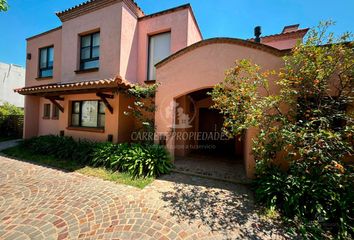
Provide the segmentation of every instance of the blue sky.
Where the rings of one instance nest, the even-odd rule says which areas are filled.
[[[263,35],[279,33],[282,29],[284,25],[289,25],[299,23],[301,27],[312,27],[317,25],[319,21],[330,19],[336,21],[336,26],[331,29],[338,34],[348,31],[354,32],[354,0],[339,0],[335,1],[331,0],[220,0],[216,1],[210,0],[136,0],[140,7],[148,14],[187,3],[191,3],[204,38],[219,37],[224,37],[249,38],[253,36],[253,27],[261,24]],[[0,42],[0,61],[25,66],[26,38],[61,25],[54,12],[68,8],[84,1],[85,0],[9,0],[10,8],[8,12],[0,13],[0,25],[1,29]]]

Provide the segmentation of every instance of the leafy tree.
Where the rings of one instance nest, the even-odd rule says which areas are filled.
[[[211,95],[217,109],[224,115],[224,131],[230,136],[235,136],[250,128],[256,127],[259,131],[253,142],[253,152],[256,162],[256,173],[262,184],[262,195],[267,191],[267,198],[268,206],[276,204],[289,216],[298,216],[303,222],[317,220],[314,216],[318,216],[327,223],[336,225],[330,229],[343,239],[353,232],[353,226],[349,224],[354,205],[347,203],[354,201],[353,194],[349,194],[347,190],[353,188],[353,176],[352,169],[344,164],[345,158],[353,158],[354,114],[353,108],[354,62],[354,46],[351,33],[346,33],[339,37],[335,37],[332,33],[327,33],[332,22],[325,22],[310,31],[305,42],[297,44],[290,55],[284,57],[284,67],[277,71],[262,71],[261,67],[246,60],[237,61],[234,67],[227,71],[225,80],[214,88]],[[281,158],[290,164],[289,170],[284,178],[275,180],[275,174],[268,174],[275,169],[276,160]],[[314,229],[319,230],[320,238],[326,236],[322,228],[325,224],[318,224]],[[310,195],[306,195],[308,191],[312,191]],[[320,178],[322,183],[317,182]],[[279,187],[276,192],[275,186]]]
[[[134,98],[134,102],[133,106],[129,106],[129,111],[124,113],[127,115],[131,115],[135,117],[140,125],[138,129],[140,132],[149,133],[152,135],[155,131],[154,114],[156,110],[155,100],[155,96],[158,84],[153,84],[149,85],[136,85],[128,90],[128,94]],[[148,136],[152,137],[151,139],[147,139],[146,142],[153,142],[153,136],[148,134],[144,136]]]
[[[0,12],[3,11],[7,11],[8,9],[8,5],[6,0],[0,0]]]
[[[24,113],[22,109],[14,105],[7,102],[4,102],[3,105],[0,106],[0,116],[18,115],[23,115]]]
[[[23,109],[20,108],[7,102],[2,103],[0,100],[0,111],[0,137],[7,137],[14,136],[19,137],[18,124],[23,124],[17,120],[22,118],[18,116],[24,116],[24,114]]]
[[[284,57],[285,66],[279,72],[271,71],[262,72],[260,66],[252,63],[248,60],[237,61],[235,67],[227,71],[225,80],[214,88],[211,94],[212,98],[215,103],[214,108],[219,109],[224,116],[224,131],[230,136],[235,136],[252,127],[259,127],[259,133],[254,146],[254,152],[256,160],[266,164],[275,159],[281,150],[286,149],[286,160],[293,161],[316,159],[320,161],[330,162],[335,159],[339,160],[353,152],[351,145],[354,133],[353,118],[354,57],[353,42],[350,42],[351,34],[347,33],[338,38],[334,38],[333,34],[326,34],[328,26],[333,23],[325,22],[316,29],[311,30],[305,43],[297,45],[289,56]],[[274,91],[277,87],[280,91]]]

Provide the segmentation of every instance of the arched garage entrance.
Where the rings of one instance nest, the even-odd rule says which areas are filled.
[[[157,110],[155,114],[155,121],[159,138],[166,140],[166,146],[177,162],[179,156],[187,157],[194,152],[189,149],[178,149],[180,145],[208,145],[208,140],[200,141],[179,139],[176,137],[178,132],[190,132],[201,129],[204,131],[218,130],[220,123],[220,119],[217,113],[211,111],[208,107],[211,103],[206,96],[206,92],[222,81],[224,78],[225,71],[234,65],[235,60],[248,59],[261,66],[264,70],[271,69],[279,69],[283,63],[282,57],[283,53],[276,49],[262,44],[236,39],[221,38],[205,40],[190,46],[166,59],[158,64],[156,74],[157,81],[160,85],[156,97]],[[240,159],[237,155],[236,149],[242,153],[242,164],[237,166],[230,167],[230,171],[237,171],[236,167],[245,170],[247,177],[252,177],[254,173],[254,160],[251,153],[251,147],[252,139],[255,135],[256,129],[248,129],[242,137],[242,143],[234,147],[234,155],[229,151],[220,150],[209,154],[207,150],[199,151],[211,158],[215,160],[222,158],[224,153],[230,153],[228,157],[236,162]],[[182,124],[187,124],[192,125],[186,131],[175,127],[180,124],[179,119]],[[223,144],[219,142],[219,149],[223,147],[228,148],[230,142]],[[214,169],[222,168],[218,161],[214,161]],[[195,107],[190,102],[198,102]],[[191,114],[194,107],[195,115]],[[182,109],[177,107],[182,105]],[[192,123],[188,121],[192,119]]]

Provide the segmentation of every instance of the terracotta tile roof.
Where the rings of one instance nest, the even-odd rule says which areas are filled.
[[[234,38],[210,38],[212,39],[208,39],[200,41],[189,46],[173,54],[163,60],[154,65],[158,68],[179,57],[191,51],[200,47],[212,44],[234,44],[243,46],[256,49],[273,54],[277,56],[283,56],[290,52],[290,50],[280,50],[276,48],[260,43],[256,43],[252,41]]]
[[[49,93],[65,91],[89,90],[95,89],[116,88],[121,87],[125,88],[129,88],[135,85],[124,79],[119,76],[118,77],[107,79],[97,80],[91,81],[87,81],[68,83],[58,83],[26,87],[14,89],[14,91],[23,95],[28,95],[42,93]]]
[[[89,0],[87,1],[82,3],[74,6],[65,10],[56,13],[56,14],[60,19],[63,22],[74,18],[83,15],[87,13],[92,12],[110,5],[114,4],[118,2],[123,2],[135,13],[137,17],[141,17],[144,16],[144,13],[134,0]]]
[[[281,33],[277,34],[269,35],[261,37],[261,42],[269,42],[286,39],[292,38],[296,37],[301,38],[305,36],[309,29],[310,28],[306,28],[304,29],[300,29],[288,32]],[[254,41],[254,38],[250,38],[252,39],[247,39],[250,41]]]

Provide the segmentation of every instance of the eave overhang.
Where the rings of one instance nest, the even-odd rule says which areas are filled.
[[[50,96],[56,96],[74,94],[95,93],[107,91],[117,91],[121,89],[128,89],[135,85],[131,83],[124,79],[119,76],[117,76],[114,78],[98,80],[77,82],[67,83],[59,83],[42,85],[27,87],[20,88],[13,90],[21,95],[25,95]]]

